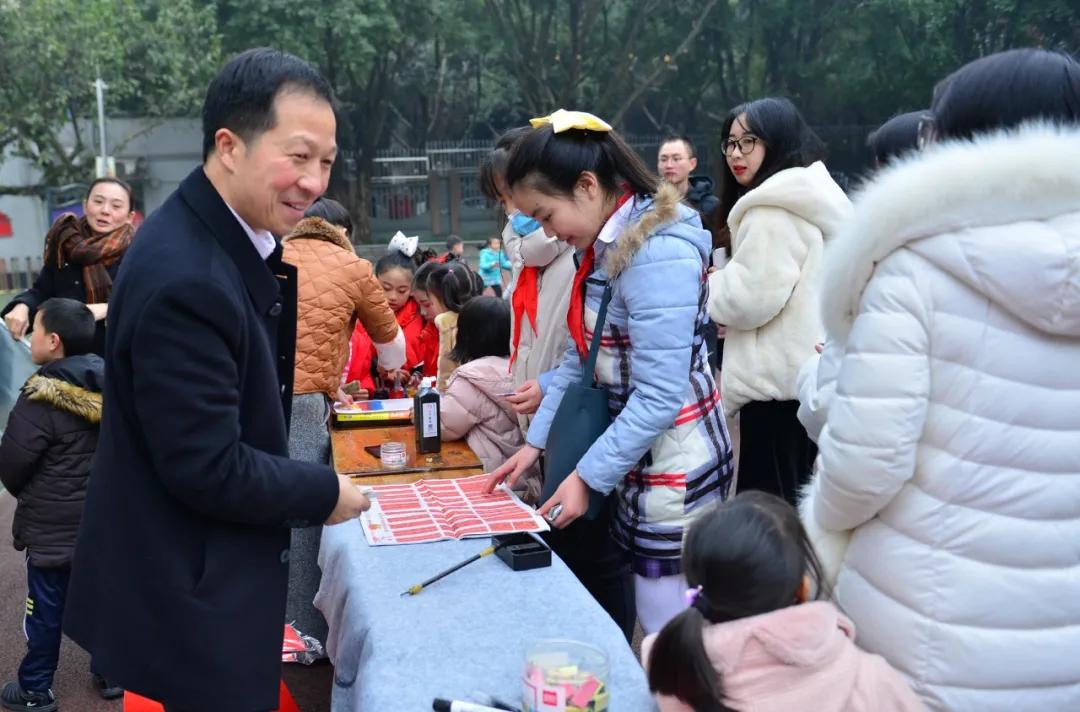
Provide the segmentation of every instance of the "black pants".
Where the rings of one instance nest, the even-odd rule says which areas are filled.
[[[778,401],[750,402],[740,409],[740,447],[737,491],[760,490],[776,494],[794,505],[797,499],[799,488],[808,482],[817,449],[797,418],[798,401]]]
[[[501,298],[502,296],[502,289],[503,289],[501,284],[494,284],[492,285],[486,285],[486,288],[489,288],[493,290],[494,296]]]
[[[632,640],[636,619],[634,586],[629,554],[616,544],[610,532],[613,502],[610,496],[600,514],[593,520],[580,518],[564,529],[551,531],[544,536],[554,552],[560,557],[599,604],[612,618],[624,633],[628,642]]]
[[[62,636],[62,621],[70,574],[70,568],[42,568],[34,566],[27,557],[27,579],[28,591],[24,621],[24,631],[27,638],[27,651],[18,669],[18,682],[24,691],[45,692],[51,688],[58,663]]]

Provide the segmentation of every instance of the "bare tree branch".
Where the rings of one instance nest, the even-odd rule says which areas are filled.
[[[624,115],[645,92],[654,88],[663,72],[668,71],[668,65],[661,62],[645,80],[637,82],[635,89],[623,103],[612,119],[612,124],[618,124]],[[719,0],[710,0],[696,19],[689,32],[672,55],[673,60],[684,54],[699,33],[712,10]]]

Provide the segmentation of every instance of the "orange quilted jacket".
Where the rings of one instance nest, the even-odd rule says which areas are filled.
[[[321,218],[304,218],[284,240],[284,259],[298,269],[298,307],[294,394],[323,392],[333,398],[336,393],[348,354],[348,342],[358,318],[374,342],[380,344],[393,342],[399,329],[394,313],[387,303],[384,291],[375,277],[370,263],[356,255],[349,241]]]

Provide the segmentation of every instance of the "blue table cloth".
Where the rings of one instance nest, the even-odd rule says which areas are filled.
[[[479,539],[396,546],[369,547],[357,520],[324,529],[318,561],[324,575],[315,602],[330,626],[326,650],[336,669],[332,703],[333,712],[418,712],[431,710],[434,697],[482,702],[490,694],[520,706],[522,673],[527,646],[542,638],[569,638],[589,643],[607,652],[611,669],[608,680],[612,712],[655,710],[643,670],[620,630],[554,554],[551,567],[516,573],[495,556],[485,557],[412,597],[399,596],[405,589],[482,550],[491,540]]]

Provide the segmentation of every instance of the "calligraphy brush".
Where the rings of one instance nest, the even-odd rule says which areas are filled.
[[[508,544],[510,540],[506,540],[499,544],[489,546],[479,552],[475,555],[443,571],[431,578],[419,584],[414,585],[399,595],[403,597],[409,595],[417,595],[424,589],[432,584],[454,572],[482,558],[490,555]]]

